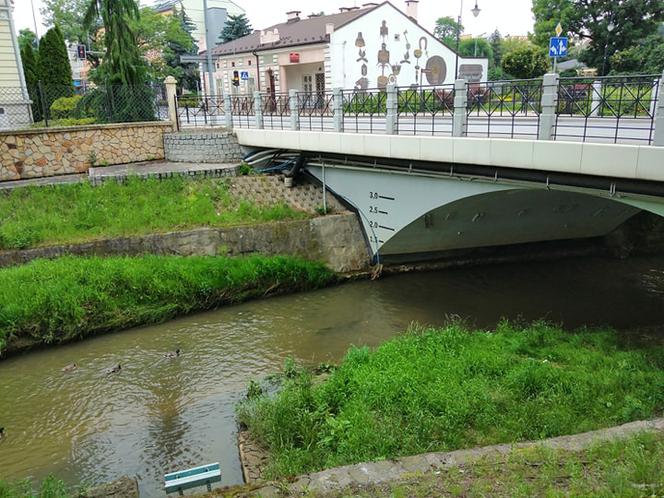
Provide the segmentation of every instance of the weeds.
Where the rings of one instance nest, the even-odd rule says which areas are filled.
[[[0,354],[9,342],[20,339],[39,344],[53,344],[80,338],[94,333],[121,329],[143,324],[156,323],[190,312],[214,308],[220,305],[280,292],[304,290],[320,287],[332,281],[335,276],[321,264],[285,256],[268,257],[256,256],[238,258],[214,257],[145,256],[100,258],[65,257],[55,260],[38,260],[22,266],[0,270]]]
[[[242,403],[238,408],[239,419],[272,454],[268,477],[282,477],[350,463],[428,452],[543,438],[576,433],[654,416],[664,411],[664,347],[656,345],[641,349],[621,346],[614,331],[583,331],[568,333],[542,322],[520,327],[502,322],[495,332],[470,331],[457,323],[442,329],[411,328],[404,336],[388,342],[376,349],[353,348],[325,382],[315,384],[305,371],[293,377],[294,368],[289,365],[283,388],[276,396],[265,396]]]
[[[27,480],[12,482],[7,482],[0,479],[0,498],[67,498],[73,495],[67,489],[64,482],[49,474],[41,484],[39,490],[33,490],[31,483]]]
[[[78,242],[110,237],[125,236],[206,226],[216,227],[306,218],[307,214],[295,210],[283,203],[265,206],[234,198],[226,182],[218,180],[189,180],[181,177],[162,180],[130,178],[125,184],[109,181],[95,187],[86,183],[43,187],[22,188],[0,193],[0,249],[21,249],[48,244]]]

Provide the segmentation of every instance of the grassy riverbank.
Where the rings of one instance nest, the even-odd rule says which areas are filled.
[[[0,269],[0,355],[7,347],[19,348],[23,345],[55,344],[81,338],[91,334],[159,322],[194,311],[211,309],[220,305],[276,293],[291,292],[321,287],[332,281],[335,276],[321,264],[285,256],[264,257],[256,256],[238,258],[216,257],[145,256],[100,258],[65,257],[55,260],[38,260],[19,267]]]
[[[494,332],[470,331],[458,324],[442,329],[413,329],[403,336],[388,342],[373,351],[366,348],[352,348],[342,363],[324,383],[314,385],[308,372],[291,372],[281,391],[276,397],[254,397],[238,407],[239,418],[271,453],[269,477],[283,477],[351,463],[400,456],[571,434],[652,417],[664,411],[664,347],[660,344],[643,347],[622,344],[614,331],[584,331],[569,333],[539,322],[523,329],[504,323]]]
[[[0,249],[20,249],[50,244],[80,242],[103,238],[170,231],[205,226],[216,227],[306,218],[308,214],[294,210],[284,203],[262,206],[233,197],[226,180],[192,180],[176,177],[160,181],[152,180],[131,179],[122,184],[111,180],[93,188],[89,183],[40,187],[21,188],[0,192]]]
[[[67,498],[76,494],[68,490],[63,481],[58,479],[53,476],[49,476],[41,483],[38,489],[34,489],[29,479],[11,482],[0,479],[0,498],[30,498],[34,497],[43,498]]]

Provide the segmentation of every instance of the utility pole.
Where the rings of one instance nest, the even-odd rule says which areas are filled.
[[[206,57],[207,61],[208,81],[208,87],[207,92],[208,96],[213,95],[214,93],[214,78],[212,58],[211,50],[215,45],[213,41],[211,41],[211,34],[209,28],[209,23],[208,0],[203,0],[204,8],[204,17],[206,40]]]
[[[37,46],[39,46],[39,35],[37,29],[37,24],[36,17],[35,13],[34,0],[31,0],[31,4],[33,21],[35,31],[36,39]]]

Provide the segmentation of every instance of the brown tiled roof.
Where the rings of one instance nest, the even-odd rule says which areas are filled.
[[[218,56],[234,54],[248,53],[276,48],[327,42],[330,36],[326,34],[326,24],[333,23],[335,30],[374,9],[376,5],[364,8],[328,15],[312,17],[293,22],[285,22],[271,26],[262,31],[272,31],[276,28],[279,33],[279,41],[260,45],[261,31],[256,31],[251,34],[233,41],[218,45],[212,49],[212,54]]]

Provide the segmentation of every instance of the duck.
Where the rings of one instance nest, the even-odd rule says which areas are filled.
[[[4,427],[0,427],[0,439],[2,439],[6,436],[5,432],[5,428]]]
[[[77,364],[75,363],[71,363],[62,368],[61,370],[66,373],[74,370],[77,369]]]
[[[169,352],[163,355],[166,358],[173,359],[179,357],[180,355],[181,350],[178,348],[173,352]]]
[[[114,366],[105,370],[104,371],[105,374],[108,375],[117,373],[121,371],[121,364],[118,364]]]

